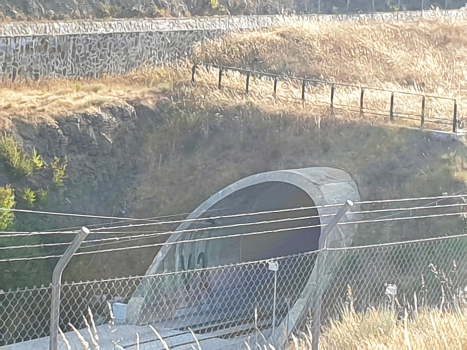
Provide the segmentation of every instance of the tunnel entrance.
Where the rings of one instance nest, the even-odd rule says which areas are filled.
[[[184,295],[177,308],[168,314],[161,314],[160,303],[151,310],[147,310],[145,324],[157,319],[164,319],[163,326],[173,329],[194,329],[201,333],[212,331],[213,327],[217,328],[243,324],[254,324],[256,311],[257,322],[261,321],[261,328],[269,328],[272,323],[274,282],[276,276],[276,308],[277,322],[281,321],[300,294],[313,268],[314,256],[296,256],[319,248],[320,227],[304,228],[310,226],[320,226],[319,214],[312,199],[301,189],[291,184],[275,181],[270,181],[246,187],[227,196],[205,211],[199,218],[207,219],[190,224],[186,229],[199,229],[195,232],[183,234],[182,240],[194,240],[206,238],[223,237],[219,239],[180,244],[173,250],[174,256],[165,262],[171,262],[173,266],[165,265],[165,271],[183,271],[183,277],[176,283],[182,285],[176,289]],[[270,270],[266,260],[273,260],[279,264],[277,275]],[[221,268],[199,272],[195,270],[220,266]],[[233,215],[239,215],[238,217],[216,218]],[[258,215],[247,215],[254,213],[265,213]],[[296,210],[303,207],[308,209]]]
[[[199,229],[208,228],[208,230],[184,235],[184,240],[235,235],[234,237],[195,243],[181,244],[176,247],[178,258],[175,270],[179,271],[187,269],[217,266],[269,259],[308,252],[318,249],[320,227],[299,229],[307,226],[318,226],[320,222],[318,212],[313,201],[303,190],[291,184],[278,182],[266,182],[247,187],[233,193],[218,202],[210,208],[200,217],[207,220],[189,225],[187,229]],[[215,219],[211,221],[210,217],[245,215],[240,217]],[[262,212],[271,212],[266,214],[256,215],[247,215]],[[186,265],[192,255],[192,265]],[[302,207],[309,209],[295,210]],[[226,226],[233,226],[229,228],[221,228]]]
[[[288,335],[296,323],[306,315],[309,301],[315,291],[317,271],[313,268],[318,254],[312,253],[321,248],[321,225],[327,225],[342,203],[348,200],[356,201],[360,199],[356,184],[346,172],[337,169],[317,167],[261,173],[239,180],[213,195],[187,216],[197,222],[183,222],[168,241],[172,244],[162,247],[128,304],[127,322],[140,325],[153,324],[160,328],[184,331],[189,328],[198,333],[215,338],[236,338],[240,335],[253,334],[259,327],[267,337],[271,335],[274,310],[276,329],[281,329],[280,334]],[[347,225],[333,229],[326,240],[332,247],[341,247],[349,245],[356,231],[356,225]],[[270,262],[279,264],[277,271],[271,270]],[[349,212],[342,220],[351,220],[353,215]]]

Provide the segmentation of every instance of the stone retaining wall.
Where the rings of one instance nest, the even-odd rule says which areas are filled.
[[[25,80],[46,77],[66,77],[70,78],[87,77],[99,77],[105,74],[122,74],[141,67],[155,65],[178,59],[191,53],[195,43],[208,39],[214,39],[229,31],[254,30],[268,28],[300,20],[315,21],[349,20],[354,21],[391,21],[395,20],[416,21],[422,18],[431,19],[442,17],[461,19],[467,18],[467,11],[449,11],[395,12],[355,15],[255,16],[193,18],[170,20],[149,20],[84,21],[45,23],[16,23],[0,26],[0,81]]]

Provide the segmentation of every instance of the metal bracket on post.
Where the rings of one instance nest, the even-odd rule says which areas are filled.
[[[52,286],[51,309],[50,332],[50,343],[49,350],[58,350],[58,342],[59,324],[60,308],[61,278],[64,270],[75,253],[78,249],[85,238],[89,235],[90,231],[87,227],[82,227],[80,232],[74,239],[63,255],[59,260],[54,269],[52,277]]]
[[[322,297],[323,289],[317,282],[316,287],[315,297],[313,303],[313,315],[312,346],[312,350],[319,350],[320,322],[321,317]],[[323,241],[323,253],[327,252],[327,240],[329,235],[332,231],[337,225],[341,219],[354,204],[351,200],[347,200],[344,205],[338,212],[332,220],[326,227],[322,233]],[[317,273],[316,273],[318,283],[322,267],[321,266],[324,259],[318,256],[316,261],[317,265]]]

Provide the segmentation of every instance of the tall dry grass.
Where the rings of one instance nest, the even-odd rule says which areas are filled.
[[[388,310],[372,309],[363,314],[348,312],[344,314],[341,320],[332,322],[323,332],[320,339],[320,349],[359,349],[379,349],[392,350],[411,349],[415,350],[420,349],[432,350],[445,349],[467,349],[467,313],[465,309],[459,312],[441,312],[437,310],[421,310],[414,315],[412,319],[407,316],[400,320],[397,314]]]
[[[324,350],[400,350],[404,349],[417,350],[437,350],[441,349],[450,350],[462,350],[467,348],[467,313],[465,309],[458,312],[443,312],[433,309],[422,309],[413,316],[409,318],[407,314],[401,320],[396,312],[385,309],[371,309],[365,313],[360,314],[350,311],[345,312],[341,320],[331,321],[330,325],[325,327],[320,337],[320,348]],[[89,321],[84,317],[87,332],[89,336],[89,342],[83,335],[86,330],[78,330],[70,325],[76,335],[83,350],[99,349],[109,345],[99,339],[99,334],[93,319],[93,315],[89,312]],[[286,348],[290,350],[311,350],[312,337],[311,328],[307,326],[307,331],[293,336]],[[150,325],[149,327],[157,337],[164,349],[169,350],[170,346],[157,329]],[[204,349],[195,333],[189,329],[193,339],[192,348]],[[66,349],[72,349],[71,343],[65,334],[60,331]],[[245,342],[244,349],[253,349],[262,345]],[[141,345],[139,334],[136,332],[136,348],[139,349]],[[268,348],[274,350],[278,348],[269,343]],[[74,342],[74,348],[80,345]],[[112,327],[112,322],[108,327]]]
[[[467,21],[441,19],[432,21],[383,23],[321,22],[299,22],[294,25],[257,32],[235,33],[216,41],[197,46],[195,57],[198,61],[216,62],[226,65],[239,66],[284,73],[291,73],[301,76],[320,78],[343,82],[391,88],[405,88],[432,93],[458,95],[466,88],[467,74],[465,59],[467,55]]]
[[[462,95],[467,73],[464,59],[467,55],[467,40],[463,33],[467,31],[467,21],[438,20],[415,23],[384,23],[362,24],[346,22],[298,22],[295,27],[289,26],[264,31],[233,34],[198,46],[192,59],[271,71],[292,73],[299,76],[314,77],[355,84],[455,96]],[[228,106],[249,103],[273,112],[302,111],[304,115],[321,115],[329,106],[329,86],[310,87],[309,96],[313,94],[313,100],[303,104],[300,99],[300,83],[291,81],[279,83],[277,100],[272,95],[272,81],[252,78],[249,97],[245,96],[245,77],[238,74],[229,73],[224,76],[222,91],[217,90],[217,73],[198,69],[196,88],[190,85],[191,63],[190,59],[173,65],[139,70],[123,76],[111,76],[100,79],[76,81],[60,80],[9,84],[0,89],[0,127],[8,128],[10,118],[23,118],[30,122],[47,121],[53,122],[53,118],[80,112],[95,111],[108,104],[120,104],[132,99],[152,103],[167,94],[193,100],[201,109],[208,105]],[[344,109],[343,113],[358,109],[359,90],[350,88],[337,88],[335,98],[336,106]],[[366,108],[381,111],[389,111],[389,94],[380,92],[369,92],[365,97]],[[420,113],[421,102],[419,97],[400,97],[396,102],[396,108],[413,113]],[[440,117],[451,117],[451,107],[448,102],[427,101],[427,113]],[[349,116],[355,118],[358,114]]]

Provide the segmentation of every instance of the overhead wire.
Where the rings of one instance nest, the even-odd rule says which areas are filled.
[[[307,220],[320,217],[319,215],[310,216],[291,218],[286,218],[274,220],[270,220],[255,222],[250,222],[219,226],[213,226],[189,229],[179,230],[165,231],[147,234],[134,235],[121,237],[113,237],[86,241],[82,243],[81,249],[89,247],[83,247],[83,244],[93,244],[99,242],[115,240],[115,243],[122,243],[121,240],[126,239],[139,240],[148,238],[152,238],[156,236],[170,235],[174,234],[195,233],[199,231],[203,232],[222,229],[228,229],[248,226],[261,225],[303,220]],[[0,247],[0,250],[2,250],[32,248],[38,248],[69,245],[69,241],[68,243],[54,243],[46,244],[28,245],[18,246]],[[332,217],[337,214],[323,214],[321,217]],[[114,232],[103,232],[111,235]]]
[[[79,230],[82,226],[86,226],[88,228],[92,228],[96,226],[106,227],[102,225],[109,225],[113,224],[129,222],[126,217],[115,217],[119,218],[106,223],[85,224],[78,226],[74,226],[56,229],[46,230],[46,232],[54,232],[64,230],[69,230],[74,229]],[[155,216],[143,218],[139,218],[139,220],[144,221],[156,221],[173,217],[182,216],[186,216],[191,213],[179,213],[177,214],[172,214]],[[204,212],[217,212],[223,210],[232,209],[228,207],[223,208],[209,209]]]
[[[126,240],[122,242],[118,242],[106,243],[109,244],[126,243],[130,241],[147,239],[167,235],[189,233],[196,231],[202,231],[204,232],[209,230],[224,229],[253,225],[254,224],[265,224],[309,219],[314,218],[333,217],[337,214],[326,214],[319,216],[300,217],[289,219],[285,219],[273,220],[255,223],[250,223],[234,225],[220,226],[216,226],[204,228],[171,231],[158,233],[152,233],[133,236],[125,236]],[[442,209],[463,206],[467,206],[465,203],[455,203],[457,204],[440,205],[428,207],[418,207],[402,208],[386,209],[371,211],[360,211],[345,213],[348,214],[363,214],[377,212],[397,211],[401,210],[408,211],[413,211],[425,209]],[[108,238],[108,241],[118,239],[118,237]],[[90,241],[86,243],[92,243],[96,241]],[[101,244],[97,244],[96,246],[101,246]],[[104,240],[96,240],[100,242]],[[87,245],[86,248],[90,248]]]
[[[241,237],[246,237],[271,233],[286,232],[286,231],[299,230],[322,227],[327,225],[321,224],[319,225],[310,225],[299,227],[292,227],[273,230],[269,230],[223,236],[209,237],[178,241],[142,245],[101,250],[97,250],[84,252],[79,252],[75,253],[75,256],[79,256],[100,253],[104,253],[120,251],[127,251],[137,249],[158,247],[182,244],[208,241]],[[454,213],[449,213],[414,216],[399,218],[394,218],[378,219],[343,222],[337,223],[338,226],[342,225],[359,224],[379,222],[396,221],[415,219],[427,218],[444,217],[466,215],[467,212],[458,212]],[[60,258],[62,255],[51,255],[47,256],[43,256],[26,258],[20,258],[0,259],[0,262],[9,262],[24,261],[41,260],[53,258]]]
[[[159,225],[177,224],[201,221],[209,219],[214,220],[224,218],[235,218],[249,216],[264,215],[269,214],[304,210],[330,208],[343,205],[342,203],[326,205],[301,207],[282,209],[267,211],[216,216],[204,218],[196,218],[175,220],[163,221],[156,220],[153,222],[141,224],[135,224],[106,227],[100,227],[92,231],[96,232],[106,230],[110,230]],[[52,215],[73,217],[86,218],[103,219],[120,220],[128,222],[137,222],[154,220],[151,218],[125,218],[110,216],[105,216],[82,214],[67,213],[21,209],[0,208],[0,211],[9,211],[45,215]],[[427,197],[419,197],[396,199],[361,201],[355,202],[356,205],[365,204],[375,204],[388,203],[403,202],[419,200],[431,200],[438,199],[438,200],[454,198],[462,198],[467,196],[466,194],[457,195],[447,195]],[[13,232],[5,231],[0,233],[0,237],[18,237],[24,233],[24,236],[39,235],[50,235],[52,231],[35,231],[31,232],[23,231]],[[76,234],[75,230],[62,231],[58,230],[59,234]],[[215,211],[224,209],[211,209]],[[184,214],[172,214],[175,216]]]
[[[93,230],[94,233],[100,232],[106,230],[119,229],[151,226],[158,225],[164,225],[185,223],[202,222],[208,220],[212,220],[227,219],[243,217],[250,216],[254,216],[271,214],[278,213],[290,212],[309,209],[314,209],[333,208],[337,207],[342,206],[342,202],[337,204],[334,204],[318,206],[313,206],[301,208],[302,207],[266,211],[249,213],[234,214],[228,215],[214,216],[199,218],[187,219],[164,221],[157,221],[149,223],[139,224],[133,224],[121,226],[107,227],[101,227]],[[41,235],[47,235],[51,232],[29,232],[24,234],[24,236]],[[12,235],[8,236],[8,230],[5,235],[0,234],[0,238],[3,237],[13,237]],[[60,231],[58,232],[63,233],[76,233],[76,231]],[[135,219],[138,220],[146,220],[144,219]]]
[[[190,229],[170,231],[165,231],[146,233],[121,237],[113,237],[88,241],[83,242],[81,248],[91,248],[86,245],[97,246],[102,246],[102,244],[98,244],[96,243],[115,241],[107,244],[113,244],[126,243],[131,241],[147,239],[167,235],[187,233],[195,233],[199,231],[206,231],[241,227],[293,221],[306,220],[315,218],[332,217],[337,214],[322,214],[324,215],[304,216],[305,217],[288,218],[255,222],[234,224],[221,226],[214,226]],[[440,209],[458,207],[467,205],[466,203],[457,203],[452,204],[429,206],[424,206],[397,208],[392,208],[376,210],[358,211],[349,212],[354,215],[359,214],[399,211],[405,212],[409,211],[424,210]],[[32,245],[17,245],[5,247],[0,247],[0,250],[12,250],[21,249],[40,248],[64,246],[68,246],[71,242],[59,242],[57,243],[44,243]],[[115,232],[108,232],[108,234],[115,234]]]
[[[339,207],[343,205],[343,203],[337,203],[339,204],[334,204],[318,206],[300,207],[267,211],[250,213],[235,214],[202,218],[196,218],[164,222],[144,224],[132,224],[124,226],[107,227],[108,230],[113,229],[131,228],[158,225],[178,223],[186,223],[209,220],[207,219],[213,220],[229,218],[236,218],[248,216],[264,215],[268,214],[277,213],[290,212],[302,210],[317,209],[332,208]],[[369,204],[392,203],[400,201],[428,200],[439,199],[445,199],[466,197],[467,195],[452,195],[450,196],[420,197],[416,198],[396,199],[387,200],[369,201],[360,201],[353,203],[356,205],[365,204]],[[102,230],[100,229],[95,229],[94,232]]]

